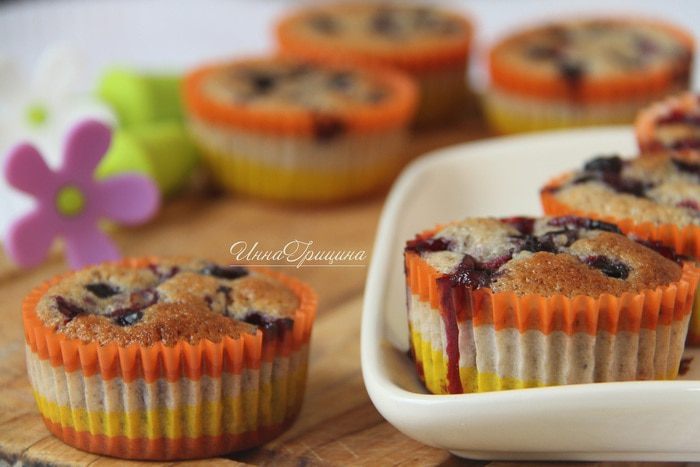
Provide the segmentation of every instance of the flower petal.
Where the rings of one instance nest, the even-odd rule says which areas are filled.
[[[84,121],[73,127],[68,136],[64,149],[64,153],[63,166],[61,170],[64,174],[70,174],[72,178],[83,181],[92,180],[95,169],[106,153],[111,143],[111,129],[106,125],[96,120],[89,119]]]
[[[5,177],[10,185],[19,190],[35,196],[40,199],[44,199],[55,191],[55,175],[48,167],[42,156],[35,147],[29,144],[20,144],[11,150],[5,161],[3,173]]]
[[[12,225],[9,230],[5,242],[5,248],[8,255],[13,262],[23,267],[31,267],[40,264],[46,257],[49,249],[56,234],[56,227],[44,210],[41,207],[21,218]]]
[[[74,269],[78,269],[88,265],[116,259],[120,258],[120,254],[117,248],[110,238],[95,226],[87,226],[80,229],[76,229],[66,236],[65,240],[66,244],[66,254],[70,267]]]
[[[91,202],[96,206],[96,210],[102,215],[112,220],[126,224],[139,224],[148,220],[157,212],[160,202],[159,191],[155,183],[145,176],[133,174],[125,174],[112,177],[98,183],[94,194],[90,194]]]

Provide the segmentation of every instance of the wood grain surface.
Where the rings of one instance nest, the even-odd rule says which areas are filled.
[[[270,465],[472,465],[513,466],[509,463],[470,461],[457,458],[444,451],[426,446],[403,435],[384,420],[371,404],[362,381],[359,350],[361,305],[366,268],[304,268],[288,271],[309,283],[320,293],[319,315],[313,333],[306,397],[301,414],[290,430],[263,447],[217,459],[176,463],[167,465],[236,465],[247,464]],[[273,248],[293,239],[312,240],[317,249],[362,249],[370,253],[384,195],[342,205],[315,207],[281,205],[197,191],[169,202],[155,221],[141,228],[117,231],[112,234],[125,255],[190,255],[230,261],[228,250],[231,243],[242,240]],[[100,457],[71,448],[50,435],[36,410],[24,364],[24,343],[20,315],[20,304],[23,297],[34,285],[66,269],[61,257],[55,254],[47,263],[33,270],[21,271],[0,258],[0,443],[0,464],[83,465],[160,465],[156,463],[138,463]],[[486,130],[474,119],[449,128],[416,134],[410,150],[414,155],[434,148],[487,136]],[[612,463],[588,464],[574,465],[612,465]]]

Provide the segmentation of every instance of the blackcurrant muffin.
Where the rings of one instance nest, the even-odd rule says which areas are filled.
[[[533,26],[509,35],[498,42],[489,53],[491,86],[486,98],[486,112],[494,129],[502,133],[541,130],[551,128],[622,123],[632,123],[638,110],[646,105],[667,95],[688,89],[694,48],[693,35],[679,27],[658,21],[639,18],[587,17],[553,21]]]
[[[429,391],[437,394],[487,391],[552,385],[648,379],[670,379],[677,375],[694,295],[700,273],[693,264],[680,261],[670,250],[650,243],[638,242],[623,235],[615,225],[580,217],[567,216],[543,218],[472,218],[438,227],[418,235],[407,243],[405,250],[411,352],[419,374]]]
[[[541,190],[541,200],[546,214],[553,215],[575,214],[600,219],[617,224],[622,231],[642,239],[658,242],[672,249],[679,254],[700,259],[700,160],[684,157],[678,154],[656,153],[633,159],[624,159],[617,155],[598,156],[585,163],[582,169],[562,175],[551,181]],[[688,339],[693,344],[700,343],[700,310],[693,312]]]
[[[642,154],[664,151],[672,153],[677,153],[686,158],[700,159],[700,96],[691,92],[669,97],[650,106],[640,111],[635,122],[636,137]]]
[[[574,209],[617,220],[632,219],[638,224],[649,223],[655,225],[673,224],[681,228],[700,225],[700,161],[695,162],[671,157],[667,154],[659,153],[626,160],[617,155],[605,155],[591,159],[579,170],[560,178],[558,183],[552,183],[543,189],[543,193]],[[684,248],[680,245],[676,245],[682,254],[695,253],[693,249]]]
[[[409,78],[398,72],[360,68],[355,66],[312,63],[296,58],[269,57],[216,64],[199,68],[185,78],[184,99],[191,131],[215,182],[226,190],[280,200],[303,201],[335,201],[366,194],[390,182],[403,163],[408,124],[414,112],[416,101],[416,88]]]
[[[282,53],[312,60],[326,62],[331,61],[390,67],[408,73],[418,84],[420,98],[415,120],[420,126],[444,122],[464,114],[471,101],[467,83],[467,70],[473,33],[472,23],[463,14],[433,5],[402,2],[354,2],[319,5],[308,5],[286,16],[277,26],[277,39]]]
[[[171,259],[137,259],[94,266],[55,279],[34,290],[24,301],[23,315],[27,342],[27,365],[38,406],[49,430],[68,444],[91,452],[124,458],[165,459],[209,457],[262,444],[288,427],[300,409],[305,381],[309,334],[315,311],[315,295],[306,285],[285,276],[238,267],[222,266],[203,260]]]

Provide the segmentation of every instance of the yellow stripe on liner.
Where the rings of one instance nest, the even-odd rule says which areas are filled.
[[[272,384],[262,384],[259,389],[245,390],[240,396],[227,398],[174,408],[161,407],[145,410],[123,411],[90,411],[85,408],[62,405],[50,400],[35,389],[34,394],[39,410],[43,416],[52,422],[79,432],[88,432],[93,435],[117,436],[154,439],[163,437],[176,438],[186,437],[215,436],[223,434],[238,434],[255,430],[261,427],[281,424],[301,407],[307,368],[304,363],[287,377],[274,380]]]
[[[447,362],[441,350],[435,350],[427,339],[423,339],[420,332],[414,330],[410,334],[418,363],[422,366],[425,379],[425,384],[429,391],[435,394],[447,394]],[[486,392],[500,390],[531,388],[549,386],[546,382],[537,380],[529,381],[511,377],[501,376],[495,373],[478,372],[477,368],[471,367],[460,367],[459,370],[462,387],[465,393]],[[675,379],[679,373],[675,370],[668,375],[658,375],[655,379]]]
[[[354,196],[368,192],[389,182],[398,169],[398,164],[395,159],[385,162],[377,160],[375,165],[368,167],[346,168],[342,167],[335,170],[320,170],[296,168],[285,168],[253,162],[250,158],[234,154],[228,154],[205,147],[203,155],[208,163],[213,176],[220,185],[228,189],[272,199],[310,200],[327,201]]]

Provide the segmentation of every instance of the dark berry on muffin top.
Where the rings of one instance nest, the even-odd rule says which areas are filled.
[[[537,294],[544,296],[559,294],[571,297],[577,295],[597,296],[604,293],[616,295],[664,285],[679,279],[681,274],[680,260],[664,248],[651,243],[637,242],[623,235],[614,224],[579,217],[568,216],[533,219],[521,217],[497,219],[493,218],[473,218],[450,224],[428,237],[419,236],[407,243],[405,252],[418,254],[453,286],[465,286],[472,289],[489,288],[495,292],[510,291],[520,295]]]
[[[700,161],[695,161],[678,159],[665,154],[653,154],[634,159],[625,160],[617,155],[605,155],[597,157],[585,163],[582,169],[574,172],[563,184],[544,188],[563,203],[583,212],[591,212],[619,219],[632,218],[639,222],[650,222],[654,224],[674,224],[680,227],[700,223]]]
[[[37,304],[37,314],[44,323],[70,338],[97,342],[103,345],[109,343],[150,345],[160,341],[168,346],[184,339],[193,344],[202,339],[218,341],[225,336],[236,337],[243,333],[255,333],[259,328],[266,339],[281,337],[292,327],[299,300],[293,292],[275,278],[238,266],[224,266],[201,260],[180,260],[174,259],[148,263],[141,267],[127,267],[115,264],[98,265],[77,272],[51,287]]]

